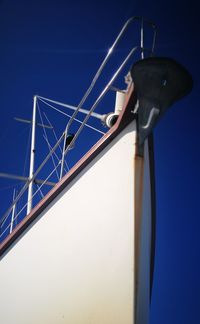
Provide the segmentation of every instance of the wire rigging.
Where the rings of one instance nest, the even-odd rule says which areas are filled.
[[[42,124],[43,130],[43,136],[48,146],[49,152],[45,158],[37,169],[34,174],[30,176],[25,184],[22,188],[17,196],[13,195],[13,202],[0,221],[1,227],[6,223],[7,227],[0,236],[1,238],[11,224],[7,225],[6,221],[9,216],[11,211],[15,208],[18,201],[22,204],[21,199],[25,192],[31,188],[33,183],[36,179],[36,177],[50,158],[51,158],[54,168],[40,186],[36,182],[37,190],[29,196],[29,200],[14,217],[14,221],[18,217],[30,201],[39,193],[43,199],[44,195],[41,189],[52,175],[55,171],[58,179],[61,179],[63,174],[63,170],[66,171],[63,165],[66,165],[69,171],[69,167],[65,159],[65,157],[70,149],[73,145],[80,134],[84,126],[85,126],[103,135],[106,133],[92,126],[87,123],[90,117],[98,114],[94,112],[95,109],[109,89],[114,88],[112,85],[120,72],[134,52],[138,49],[140,49],[143,57],[144,55],[144,44],[143,25],[144,21],[151,25],[154,29],[154,32],[151,52],[153,52],[155,43],[156,33],[156,27],[152,23],[142,19],[141,24],[141,42],[140,46],[133,47],[129,53],[108,83],[92,105],[89,111],[82,109],[82,106],[91,92],[100,76],[104,68],[109,60],[114,49],[119,42],[125,31],[130,24],[131,23],[136,20],[141,20],[141,17],[131,17],[124,25],[98,69],[89,86],[82,99],[77,107],[71,107],[74,111],[72,115],[67,114],[56,107],[59,105],[68,109],[70,105],[63,104],[49,99],[37,96],[33,97],[36,101],[38,110]],[[53,133],[57,143],[52,147],[49,141],[43,120],[42,113],[39,106],[39,100],[45,105],[50,107],[54,110],[70,118],[63,133],[59,139],[54,130]],[[69,134],[69,129],[74,121],[81,124],[77,131],[73,136],[72,140],[66,148],[66,139]],[[82,121],[76,118],[79,112],[86,113],[86,117]],[[28,155],[28,148],[26,152],[23,170],[23,175],[25,172]],[[56,153],[57,147],[60,151],[62,156],[61,161]],[[46,115],[43,113],[49,124],[51,124]],[[60,176],[58,173],[58,167],[60,167]],[[99,116],[102,121],[106,115],[102,115],[103,119]],[[57,166],[56,163],[54,157],[58,160]],[[28,144],[30,139],[30,134],[29,132]],[[60,147],[63,141],[63,149]],[[55,108],[51,103],[57,105]],[[10,221],[13,222],[13,215]]]
[[[48,140],[45,136],[44,134],[43,136],[44,140],[46,141],[50,151],[52,150],[52,147],[48,141]],[[53,153],[55,156],[58,162],[59,160],[60,162],[60,160],[57,154],[55,153],[57,152],[53,152]],[[58,175],[57,171],[56,169],[56,172]],[[65,171],[66,173],[68,170],[66,172],[66,168]],[[54,166],[55,168],[55,165]]]
[[[29,133],[27,142],[26,151],[24,163],[22,175],[25,176],[26,167],[27,163],[29,150],[31,137],[31,125],[29,125]]]
[[[43,200],[44,196],[44,195],[41,189],[38,184],[36,184],[40,195]]]
[[[38,188],[34,193],[32,197],[32,199],[33,199],[49,179],[58,167],[60,165],[60,161],[56,166],[46,178],[44,181]],[[22,212],[26,207],[28,203],[28,200],[16,215],[14,219],[15,220]],[[10,226],[10,224],[9,224],[0,235],[0,239],[3,236]],[[9,213],[6,218],[5,217],[1,225],[2,228],[2,224],[4,224],[6,220],[9,215]]]
[[[54,110],[66,116],[71,119],[72,117],[72,116],[67,114],[67,113],[64,112],[52,105],[46,102],[42,99],[39,97],[38,99],[48,106],[52,108]],[[105,135],[105,132],[102,131],[94,127],[87,123],[83,125],[103,135]],[[72,119],[77,122],[82,124],[83,122],[76,118]]]
[[[38,110],[42,125],[44,135],[49,149],[49,151],[51,151],[50,147],[51,147],[49,142],[46,130],[44,126],[44,124],[42,116],[39,105],[38,100],[37,101],[37,106]],[[52,162],[55,169],[55,163],[54,158],[52,153],[51,158]],[[59,181],[59,177],[57,169],[56,168],[56,174]]]
[[[54,128],[53,128],[52,124],[46,114],[46,113],[43,112],[44,116],[49,124],[52,128],[52,130],[54,137],[56,141],[57,143],[58,141],[58,137],[56,133]],[[69,167],[67,163],[67,161],[65,161],[65,164],[67,168],[67,171],[69,171]],[[62,149],[60,145],[58,147],[60,151],[61,155],[62,153]]]

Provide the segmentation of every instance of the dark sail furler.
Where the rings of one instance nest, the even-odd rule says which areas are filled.
[[[193,83],[192,78],[188,71],[181,65],[171,58],[159,57],[151,57],[139,61],[134,64],[131,70],[131,74],[136,91],[138,108],[138,139],[139,147],[141,147],[145,140],[151,132],[154,127],[165,112],[172,104],[186,95],[192,90]]]

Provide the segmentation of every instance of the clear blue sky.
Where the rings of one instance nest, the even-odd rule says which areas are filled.
[[[32,96],[37,94],[76,105],[80,100],[97,68],[126,19],[134,15],[141,15],[155,22],[159,28],[156,50],[156,55],[172,57],[187,67],[194,78],[194,88],[191,94],[173,106],[164,117],[154,131],[155,141],[157,219],[155,272],[152,301],[150,324],[200,324],[200,276],[200,240],[199,231],[200,225],[199,188],[200,176],[199,165],[200,161],[199,126],[199,95],[200,91],[199,78],[199,55],[198,12],[194,0],[185,2],[178,0],[171,1],[153,0],[95,1],[33,0],[1,0],[0,5],[0,107],[1,111],[0,126],[0,172],[7,172],[19,174],[23,172],[23,162],[28,130],[12,120],[14,116],[31,118]],[[4,187],[12,183],[0,180],[0,195],[1,209],[11,192]],[[134,45],[134,32],[128,42]]]

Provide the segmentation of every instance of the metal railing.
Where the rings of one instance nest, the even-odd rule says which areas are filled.
[[[18,194],[13,200],[11,205],[1,218],[0,223],[0,229],[2,229],[2,232],[0,232],[0,239],[5,236],[5,234],[9,229],[11,222],[3,229],[11,212],[21,198],[28,189],[31,183],[35,181],[37,176],[41,170],[57,149],[63,141],[62,157],[54,168],[43,182],[34,193],[31,199],[39,192],[46,182],[48,182],[52,174],[60,167],[60,180],[63,176],[64,164],[65,158],[68,152],[73,146],[86,124],[96,108],[110,89],[113,83],[119,75],[122,70],[133,55],[137,50],[141,53],[141,58],[144,59],[144,53],[147,52],[151,55],[153,55],[155,47],[156,35],[156,28],[155,24],[141,17],[132,17],[125,23],[117,37],[108,52],[95,75],[91,83],[80,102],[78,106],[77,106],[67,124],[63,133],[52,148],[43,161],[34,173],[27,181],[21,190]],[[140,44],[131,48],[126,56],[111,78],[93,104],[89,110],[81,125],[78,129],[69,145],[65,148],[66,139],[68,134],[69,134],[70,128],[78,113],[85,109],[81,108],[93,89],[97,81],[102,73],[112,54],[121,39],[125,33],[127,29],[132,23],[139,21],[141,25],[140,32]],[[152,28],[153,32],[152,41],[152,45],[150,49],[145,48],[144,43],[144,24],[148,25]],[[12,228],[13,226],[13,221],[20,215],[30,201],[27,202],[13,218],[12,216]],[[37,100],[37,96],[35,96],[35,100]]]
[[[146,50],[144,47],[144,23],[145,23],[152,27],[154,31],[153,33],[152,46],[150,50],[151,55],[153,55],[155,47],[156,35],[156,27],[154,23],[141,17],[134,16],[127,20],[114,42],[110,48],[107,54],[96,73],[89,87],[85,93],[79,104],[77,108],[74,112],[66,127],[64,134],[64,143],[66,138],[73,120],[76,116],[82,107],[95,85],[100,76],[102,72],[109,60],[114,50],[130,25],[132,23],[139,20],[141,24],[141,32],[140,47],[138,46],[133,48],[129,53],[122,64],[120,70],[122,69],[125,64],[134,52],[136,49],[140,48],[141,50],[141,58],[144,58],[144,53]],[[63,172],[64,158],[67,152],[65,152],[65,147],[63,144],[63,150],[61,166],[60,179],[62,178]],[[100,99],[98,100],[97,98],[97,104],[94,104],[92,108],[91,107],[92,113],[96,107],[97,106]],[[114,78],[110,84],[109,86],[111,86],[113,81],[116,79]],[[104,91],[102,91],[102,98],[104,95]],[[72,145],[75,142],[73,141]]]

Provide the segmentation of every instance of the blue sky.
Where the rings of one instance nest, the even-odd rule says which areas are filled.
[[[195,324],[200,322],[199,310],[200,306],[199,294],[200,290],[200,248],[199,229],[200,225],[199,190],[200,173],[199,168],[200,156],[199,133],[199,95],[200,91],[199,80],[199,37],[197,27],[198,16],[194,1],[149,1],[145,0],[139,1],[86,1],[42,0],[28,1],[22,0],[14,1],[0,1],[0,107],[1,111],[0,128],[0,149],[1,153],[0,172],[8,172],[16,174],[27,173],[27,166],[24,166],[27,139],[29,128],[14,121],[13,117],[31,118],[32,100],[34,94],[77,105],[87,88],[103,58],[125,21],[133,15],[141,15],[155,22],[158,27],[158,36],[156,48],[156,55],[173,57],[191,71],[194,82],[194,88],[191,94],[173,106],[162,119],[155,129],[156,194],[157,198],[157,227],[155,269],[150,324]],[[13,189],[6,186],[14,185],[12,181],[0,180],[1,214],[5,208],[4,203],[11,199]],[[134,29],[129,34],[127,39],[118,52],[119,56],[125,52],[126,47],[133,45],[137,36]],[[66,123],[58,119],[57,123]]]

